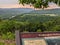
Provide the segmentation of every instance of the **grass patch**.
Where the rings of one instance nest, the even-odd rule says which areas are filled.
[[[4,42],[0,42],[0,45],[5,45]]]
[[[16,45],[14,41],[13,42],[7,41],[3,41],[5,42],[0,42],[0,45]]]

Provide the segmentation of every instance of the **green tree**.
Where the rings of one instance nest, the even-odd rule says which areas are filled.
[[[41,29],[38,29],[37,32],[41,32]]]
[[[24,4],[22,5],[27,4],[31,4],[36,8],[46,8],[48,4],[48,1],[47,0],[43,1],[45,0],[19,0],[19,4]]]
[[[52,31],[60,31],[60,25],[57,25],[53,27]]]
[[[24,4],[22,5],[27,4],[31,4],[36,8],[43,8],[43,9],[47,7],[48,7],[48,2],[53,2],[59,5],[60,5],[60,0],[19,0],[19,4]]]

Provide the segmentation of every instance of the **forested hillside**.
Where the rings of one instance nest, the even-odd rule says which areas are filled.
[[[0,18],[0,32],[1,30],[3,31],[1,33],[5,32],[6,34],[7,32],[14,32],[15,30],[21,30],[23,33],[24,31],[28,31],[28,32],[60,31],[59,25],[60,26],[60,9],[51,9],[51,10],[35,10],[30,12],[30,10],[28,8],[29,12],[27,11],[29,13],[24,13],[22,12],[23,14],[20,14],[19,11],[22,11],[18,9],[18,11],[17,12],[15,12],[17,9],[15,9],[16,10],[12,9],[11,11],[8,11],[8,9],[6,9],[6,12],[8,12],[9,15],[6,15],[5,11],[4,11],[4,15],[3,16],[6,17],[10,15],[11,17],[12,15],[9,14],[12,14],[13,13],[13,16],[15,14],[16,15],[15,17],[11,18],[10,17],[4,20],[2,18]],[[3,14],[2,12],[2,10],[0,10],[1,12],[0,14]],[[16,14],[19,14],[19,15],[16,15]],[[3,10],[5,10],[4,8]],[[2,15],[0,15],[1,17]],[[10,10],[10,9],[9,9]],[[14,11],[13,11],[14,10]],[[24,11],[24,10],[23,10]],[[11,12],[12,11],[12,12]],[[10,12],[10,13],[9,12]],[[14,13],[13,12],[14,12]],[[7,20],[8,19],[8,20]],[[6,32],[5,31],[6,31]]]
[[[60,17],[60,15],[54,14],[24,14],[17,16],[11,19],[12,20],[20,21],[25,22],[45,22],[53,20],[55,20]]]
[[[25,21],[30,22],[45,22],[51,20],[57,20],[55,19],[60,17],[60,9],[53,9],[49,10],[35,10],[28,13],[25,13],[17,16],[11,19],[14,20],[25,22]]]
[[[24,13],[27,13],[33,10],[34,9],[26,8],[0,8],[0,18],[11,18]]]
[[[19,20],[0,20],[0,31],[2,32],[0,34],[4,33],[5,34],[9,32],[13,32],[14,33],[15,30],[20,30],[21,32],[45,32],[45,31],[60,31],[60,16],[59,17],[56,16],[56,17],[50,17],[48,16],[48,17],[41,16],[45,18],[41,18],[41,20],[39,21],[40,18],[38,19],[36,17],[34,18],[34,15],[33,18],[31,16],[27,22],[27,20],[21,21],[21,20],[19,21]],[[36,20],[32,20],[36,18]],[[48,19],[48,17],[50,18]],[[46,19],[47,21],[45,21]],[[25,19],[27,19],[25,18]],[[44,21],[42,22],[42,21]],[[20,18],[21,19],[21,18]],[[23,19],[22,19],[23,20]],[[31,20],[30,20],[31,19]]]
[[[30,12],[31,15],[32,13],[35,14],[60,14],[60,8],[55,8],[57,9],[53,9],[41,10],[35,10]]]
[[[2,39],[5,39],[8,40],[9,38],[10,40],[14,40],[15,39],[15,35],[14,34],[15,34],[15,30],[20,30],[21,32],[51,32],[52,31],[52,32],[55,32],[55,31],[60,31],[60,9],[52,9],[52,10],[34,10],[34,11],[32,10],[31,12],[30,11],[28,13],[24,13],[23,12],[21,13],[17,11],[17,12],[11,10],[11,11],[6,10],[6,12],[5,11],[3,11],[4,13],[2,13],[2,11],[0,10],[1,12],[0,13],[1,15],[0,16],[1,18],[0,18],[0,34]],[[10,18],[10,16],[13,16],[9,14],[12,14],[13,13],[13,15],[16,17]],[[6,13],[9,13],[6,15]],[[21,10],[19,10],[20,12]],[[17,14],[19,14],[18,16]],[[23,10],[24,11],[24,10]],[[14,12],[14,13],[13,12]],[[3,14],[3,15],[2,15]],[[15,15],[16,15],[16,16]],[[2,16],[2,17],[1,16]],[[5,18],[4,17],[5,17]],[[8,17],[8,18],[7,18]]]
[[[6,9],[1,9],[0,7],[0,18],[11,18],[16,17],[16,16],[24,13],[35,14],[60,14],[60,9],[56,9],[46,10],[35,10],[31,9],[27,8],[29,9],[25,8],[27,9],[18,8]]]

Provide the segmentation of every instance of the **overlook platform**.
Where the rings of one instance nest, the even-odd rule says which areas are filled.
[[[16,31],[16,45],[60,45],[60,32],[27,32],[23,33],[23,32]]]

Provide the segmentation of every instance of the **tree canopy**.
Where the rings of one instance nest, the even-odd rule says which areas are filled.
[[[48,2],[53,2],[59,5],[60,5],[60,0],[19,0],[19,4],[24,4],[22,5],[27,4],[32,5],[36,8],[44,8],[48,7]]]

